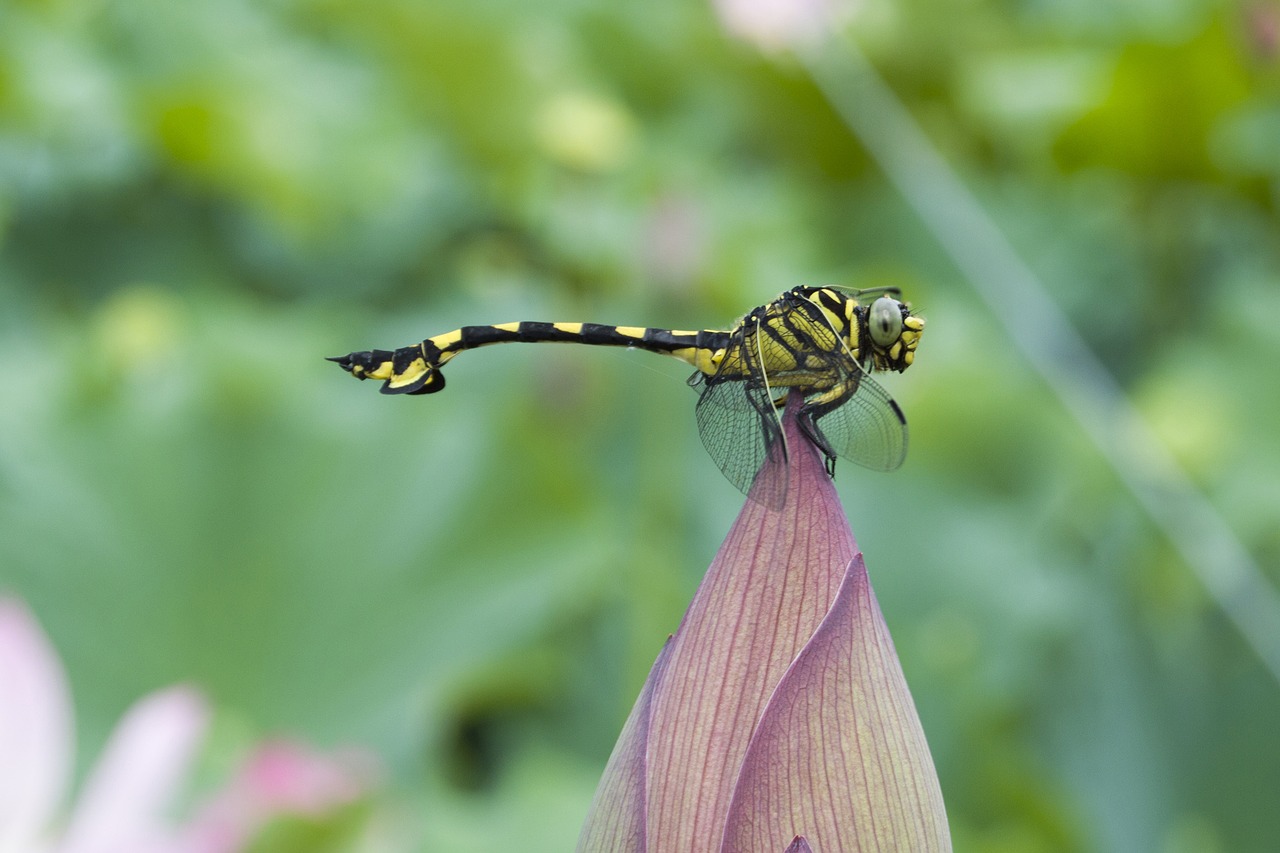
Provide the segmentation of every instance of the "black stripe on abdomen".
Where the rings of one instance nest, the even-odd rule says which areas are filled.
[[[497,326],[470,326],[460,329],[458,342],[452,349],[467,349],[505,342],[552,343],[572,343],[601,346],[633,347],[660,352],[692,346],[695,340],[692,334],[677,335],[670,330],[641,327],[620,327],[607,324],[528,321]]]

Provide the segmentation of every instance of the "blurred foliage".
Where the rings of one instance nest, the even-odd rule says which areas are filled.
[[[445,396],[384,399],[320,359],[358,348],[399,346],[466,323],[555,318],[683,327],[719,325],[795,283],[900,284],[931,322],[915,370],[887,382],[912,420],[912,452],[904,471],[887,478],[842,466],[838,479],[931,739],[959,850],[1265,850],[1280,834],[1280,690],[985,312],[797,66],[729,40],[705,2],[432,2],[15,0],[0,6],[0,470],[0,585],[28,599],[67,661],[89,755],[125,705],[148,689],[184,679],[201,685],[240,728],[375,745],[394,772],[377,827],[386,849],[568,850],[624,715],[742,500],[701,452],[681,369],[649,356],[552,347],[487,349],[451,367]],[[1280,403],[1274,391],[1280,354],[1280,3],[1219,0],[862,0],[849,27],[1254,555],[1280,584]],[[257,849],[308,849],[305,826],[264,838]]]

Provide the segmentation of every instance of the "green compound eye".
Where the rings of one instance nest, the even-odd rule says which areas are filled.
[[[882,348],[889,348],[901,337],[904,327],[902,302],[889,297],[880,297],[873,302],[869,311],[868,324],[871,337],[875,345]]]

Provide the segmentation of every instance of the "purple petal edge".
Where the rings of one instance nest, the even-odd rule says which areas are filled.
[[[812,848],[803,836],[796,836],[790,845],[786,849],[785,853],[814,853]]]
[[[831,612],[784,677],[764,713],[749,748],[729,812],[722,849],[736,853],[776,852],[802,831],[818,850],[877,850],[950,851],[951,845],[943,800],[928,746],[887,628],[871,588],[861,554],[852,560]]]
[[[642,853],[647,850],[647,752],[652,710],[652,698],[666,670],[672,642],[670,636],[657,656],[609,759],[586,819],[576,848],[579,853]]]

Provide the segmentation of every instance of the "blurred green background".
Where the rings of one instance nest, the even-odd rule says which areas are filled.
[[[842,465],[837,480],[895,640],[937,762],[958,849],[982,851],[1265,851],[1280,837],[1280,688],[890,186],[799,66],[730,38],[705,0],[478,0],[465,4],[405,0],[182,3],[8,0],[0,8],[0,584],[30,603],[69,667],[86,763],[123,710],[146,691],[183,680],[207,690],[231,739],[290,732],[322,745],[369,744],[390,768],[377,807],[393,815],[390,850],[570,850],[608,752],[654,654],[679,617],[742,501],[701,449],[681,365],[644,354],[565,347],[498,347],[453,363],[444,395],[385,398],[321,359],[361,348],[401,346],[463,324],[538,319],[687,327],[719,326],[795,284],[900,285],[930,322],[913,371],[885,380],[911,420],[912,450],[903,470],[887,477]],[[1273,581],[1280,582],[1280,236],[1280,3],[1197,0],[863,0],[848,21],[852,33]]]

